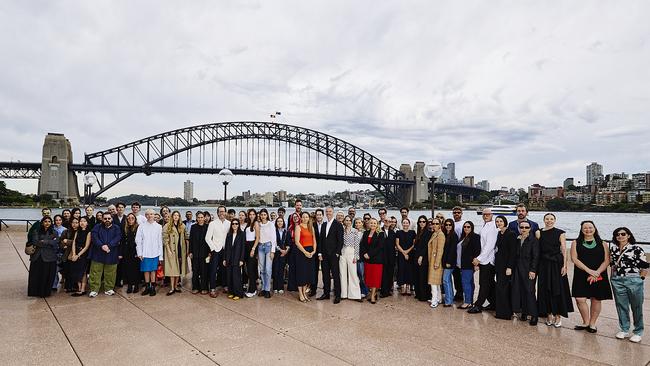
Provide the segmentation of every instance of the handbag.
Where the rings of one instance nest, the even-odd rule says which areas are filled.
[[[158,267],[156,271],[156,278],[157,280],[161,280],[164,279],[164,269],[163,264],[159,262]]]
[[[32,256],[36,251],[36,246],[32,245],[27,245],[25,248],[25,254]]]

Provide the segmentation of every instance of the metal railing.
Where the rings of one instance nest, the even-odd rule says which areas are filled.
[[[25,223],[26,231],[29,231],[30,227],[32,226],[34,222],[37,222],[41,220],[31,219],[0,219],[0,231],[2,231],[3,227],[8,228],[9,228],[8,222],[23,222]]]

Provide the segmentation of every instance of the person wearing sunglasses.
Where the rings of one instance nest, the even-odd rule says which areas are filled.
[[[414,258],[417,258],[414,262],[414,278],[415,298],[420,301],[427,301],[431,299],[430,287],[428,283],[428,243],[433,231],[429,230],[427,218],[423,215],[417,219],[417,230],[414,245]]]
[[[227,233],[224,244],[225,248],[224,259],[222,263],[226,268],[226,277],[228,293],[228,298],[235,300],[239,300],[244,296],[244,292],[242,282],[242,268],[244,264],[245,254],[245,233],[240,230],[240,224],[239,219],[235,218],[230,223],[230,228]]]
[[[102,283],[105,290],[104,295],[111,296],[115,294],[113,289],[115,284],[119,250],[118,250],[122,235],[120,228],[112,223],[112,216],[109,212],[105,212],[102,217],[103,223],[95,226],[91,233],[91,245],[90,258],[91,262],[89,279],[90,289],[89,297],[93,298],[97,296]]]
[[[493,214],[490,208],[487,208],[482,211],[483,225],[480,231],[481,248],[481,252],[477,258],[473,261],[474,265],[479,267],[479,293],[473,307],[467,311],[471,314],[481,313],[485,301],[489,301],[489,306],[484,309],[489,310],[495,310],[495,270],[494,265],[496,249],[496,244],[498,232],[497,228],[493,220]]]
[[[538,304],[539,316],[547,317],[546,325],[549,326],[561,327],[561,317],[567,318],[569,312],[573,312],[573,307],[569,285],[567,277],[567,266],[566,243],[565,232],[555,227],[556,218],[554,214],[548,213],[544,215],[544,223],[545,227],[535,233],[536,236],[539,241],[540,253],[540,258],[538,274]]]
[[[532,326],[537,325],[538,319],[537,301],[535,295],[536,274],[539,261],[539,244],[537,239],[531,232],[531,225],[525,221],[520,223],[518,228],[521,234],[519,235],[515,255],[515,263],[512,282],[512,308],[513,312],[521,312],[520,321],[527,321],[530,314],[531,317],[529,323]]]
[[[495,271],[496,275],[495,296],[495,317],[498,319],[511,320],[513,314],[511,300],[511,286],[512,274],[515,263],[515,254],[518,245],[516,234],[508,229],[508,222],[504,215],[500,215],[495,218],[495,223],[498,230],[497,242],[496,243],[497,251],[495,255]]]
[[[429,265],[428,272],[428,283],[431,288],[432,297],[431,298],[431,307],[436,308],[442,300],[441,289],[443,270],[442,261],[446,237],[441,228],[443,221],[434,218],[433,223],[433,232],[428,243],[428,261]]]
[[[209,284],[209,276],[208,278],[210,255],[210,248],[205,239],[208,227],[205,223],[205,214],[200,211],[196,213],[196,221],[191,225],[189,239],[189,251],[188,255],[191,260],[192,266],[192,293],[195,294],[201,292],[201,294],[208,294]]]
[[[611,269],[612,276],[611,281],[619,322],[620,331],[614,336],[618,339],[624,339],[628,337],[631,342],[637,343],[641,341],[644,328],[643,318],[644,284],[643,280],[647,273],[649,267],[643,247],[637,245],[633,235],[627,227],[620,227],[613,231],[612,241],[609,245]],[[629,308],[633,313],[634,328],[631,337],[629,332],[630,324]]]
[[[456,257],[457,255],[456,246],[459,240],[456,234],[453,219],[445,219],[442,230],[445,236],[445,241],[443,255],[441,264],[443,268],[444,307],[451,307],[454,300],[454,287],[452,278],[454,270],[456,269]],[[462,293],[462,289],[457,289],[457,291]]]
[[[57,252],[59,245],[57,234],[54,230],[52,224],[52,218],[48,216],[44,216],[40,221],[36,231],[31,233],[30,241],[27,245],[25,251],[30,253],[30,265],[28,277],[28,296],[33,297],[49,297],[52,291],[51,287],[57,270]]]
[[[474,232],[474,224],[470,221],[465,221],[462,226],[462,234],[456,247],[457,252],[456,261],[456,266],[460,269],[461,273],[463,296],[462,305],[458,306],[459,309],[466,309],[470,308],[473,302],[473,298],[475,286],[474,281],[474,272],[478,270],[478,267],[473,265],[473,261],[480,253],[481,247],[480,236]]]
[[[597,333],[596,323],[602,308],[601,301],[613,299],[608,277],[607,268],[610,263],[609,247],[607,242],[602,240],[593,221],[588,220],[582,222],[580,232],[577,239],[571,244],[571,258],[575,265],[571,291],[581,316],[583,323],[575,326],[574,330],[585,330],[590,333]],[[590,305],[587,304],[587,299],[590,299]]]

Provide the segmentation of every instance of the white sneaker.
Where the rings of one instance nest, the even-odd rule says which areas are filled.
[[[108,296],[113,296],[115,293],[115,291],[111,289],[112,290],[105,291],[104,294]]]
[[[279,290],[278,292],[279,294],[283,294],[284,292],[284,290]]]
[[[617,333],[616,333],[615,337],[618,339],[624,339],[628,337],[629,337],[629,333],[621,331]]]
[[[246,293],[245,295],[247,298],[251,298],[255,296],[257,293],[257,291],[256,291],[252,293]]]
[[[89,294],[90,299],[91,298],[93,298],[97,297],[98,293],[93,291],[92,290]]]
[[[559,320],[553,324],[555,326],[553,327],[560,328],[562,325],[562,321],[561,319]]]
[[[639,343],[642,339],[642,337],[638,335],[634,334],[636,335],[631,336],[629,340],[634,343]]]
[[[431,308],[437,308],[439,304],[437,303],[439,302],[431,302]]]
[[[274,290],[274,294],[278,294],[278,290]]]

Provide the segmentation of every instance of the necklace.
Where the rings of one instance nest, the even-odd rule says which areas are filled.
[[[586,240],[582,242],[582,244],[583,246],[588,249],[592,249],[596,247],[596,243],[595,240],[587,241]]]

